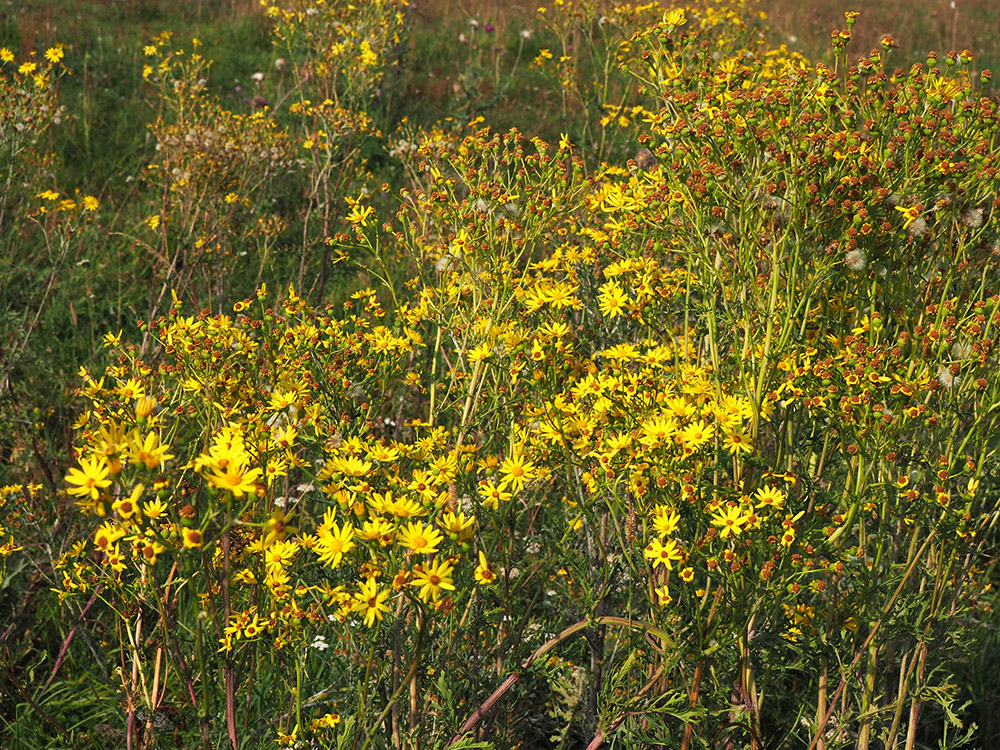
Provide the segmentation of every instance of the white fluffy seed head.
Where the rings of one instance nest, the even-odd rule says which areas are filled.
[[[865,269],[867,265],[867,258],[864,252],[858,248],[847,252],[844,259],[845,264],[853,271],[861,271]]]

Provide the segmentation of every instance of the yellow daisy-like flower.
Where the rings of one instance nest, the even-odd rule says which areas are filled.
[[[450,537],[453,541],[460,542],[468,540],[472,536],[475,520],[474,516],[467,519],[464,512],[455,513],[451,511],[446,511],[439,521],[442,528]]]
[[[357,537],[366,541],[373,541],[378,540],[381,546],[388,546],[392,544],[394,536],[394,525],[385,519],[379,518],[375,518],[366,521],[361,529],[354,532]]]
[[[492,354],[493,348],[489,343],[483,342],[469,351],[467,357],[470,363],[476,363],[488,359]]]
[[[506,485],[502,483],[498,486],[489,481],[484,481],[479,484],[478,492],[485,506],[492,510],[497,510],[500,502],[506,502],[512,499],[512,493],[506,491]]]
[[[212,486],[232,493],[235,498],[242,498],[245,494],[256,491],[256,480],[263,474],[259,468],[247,469],[242,462],[230,463],[227,468],[215,468],[213,472],[207,475],[206,479]]]
[[[670,594],[667,586],[665,585],[654,590],[657,602],[660,606],[667,606],[673,602],[673,598]]]
[[[604,284],[601,289],[598,299],[599,308],[602,314],[607,318],[612,319],[624,313],[626,304],[628,301],[628,295],[617,281],[611,281]]]
[[[270,570],[273,568],[283,568],[290,564],[300,549],[299,545],[293,540],[276,541],[267,548],[264,554],[265,569]]]
[[[329,508],[324,516],[324,520],[317,532],[318,540],[313,549],[323,564],[333,568],[337,567],[342,560],[344,555],[348,554],[355,546],[353,539],[355,532],[353,525],[348,521],[342,527],[335,521],[333,510]]]
[[[58,46],[47,49],[44,55],[48,61],[54,64],[60,62],[64,56],[64,50]]]
[[[505,459],[500,468],[500,472],[504,475],[504,480],[502,483],[516,492],[523,488],[526,481],[535,476],[535,467],[533,463],[524,460],[524,458],[519,452],[514,455],[506,460]]]
[[[382,621],[383,613],[389,611],[389,607],[385,603],[389,596],[389,590],[378,591],[376,578],[370,578],[360,584],[359,591],[354,596],[353,611],[363,613],[364,624],[368,627],[372,627],[376,620]]]
[[[7,63],[11,62],[15,59],[14,55],[10,49],[4,47],[0,49],[0,59],[3,63]]]
[[[141,443],[137,440],[129,442],[130,462],[136,465],[143,465],[148,469],[160,469],[167,460],[174,458],[174,454],[169,454],[170,445],[160,444],[160,439],[158,434],[150,432]]]
[[[657,539],[653,539],[646,547],[644,551],[644,557],[652,562],[654,570],[657,566],[663,565],[667,570],[673,569],[673,562],[681,559],[683,555],[681,549],[674,540],[667,540],[666,543],[662,543]]]
[[[431,554],[437,551],[439,545],[443,539],[443,535],[429,524],[425,527],[422,521],[408,523],[398,534],[398,541],[414,554]]]
[[[695,450],[710,441],[714,436],[714,426],[699,419],[683,428],[678,435],[680,441],[684,447],[690,450]]]
[[[167,511],[167,505],[160,499],[158,498],[148,502],[143,505],[143,513],[146,518],[150,520],[158,520],[166,515]]]
[[[414,573],[414,577],[410,585],[420,587],[419,596],[425,602],[437,602],[443,591],[447,590],[451,591],[455,590],[452,575],[453,567],[447,560],[440,563],[434,564],[426,568],[420,567]]]
[[[112,509],[124,520],[128,520],[137,515],[141,516],[140,506],[138,501],[144,490],[144,485],[140,483],[136,486],[128,497],[119,498],[112,505]]]
[[[125,536],[125,531],[112,522],[105,522],[96,531],[94,537],[94,542],[95,546],[102,550],[107,550],[119,539]]]
[[[733,428],[724,432],[725,437],[723,441],[723,447],[733,455],[738,455],[742,453],[750,453],[753,449],[749,435],[741,428]]]
[[[779,509],[783,508],[785,497],[783,492],[768,485],[757,490],[755,497],[757,501],[756,507],[770,507],[775,509]]]
[[[363,207],[359,204],[355,204],[345,219],[352,224],[358,226],[367,227],[369,219],[374,212],[374,208],[370,206]]]
[[[182,539],[184,548],[193,549],[204,547],[204,537],[203,532],[197,529],[183,528],[182,533]]]
[[[654,528],[659,536],[664,537],[673,534],[678,528],[680,517],[676,511],[664,505],[660,505],[654,508],[653,524]]]
[[[739,506],[728,506],[720,513],[712,517],[712,524],[720,528],[719,536],[724,539],[730,536],[737,536],[741,534],[746,521],[746,517]]]
[[[69,494],[84,497],[89,497],[93,500],[98,500],[100,490],[110,486],[111,482],[107,477],[109,473],[109,464],[104,456],[96,456],[90,459],[81,459],[80,468],[72,468],[64,479],[69,483],[75,485],[68,490]]]
[[[474,572],[475,580],[481,585],[488,585],[494,582],[497,578],[497,574],[492,568],[490,564],[487,560],[484,553],[480,550],[478,554],[479,562]]]

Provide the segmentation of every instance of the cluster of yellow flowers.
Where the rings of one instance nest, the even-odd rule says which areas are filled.
[[[463,138],[444,125],[409,139],[400,153],[413,183],[384,225],[367,192],[353,193],[340,220],[324,219],[322,250],[353,258],[366,275],[341,308],[311,309],[293,285],[275,302],[265,285],[226,314],[185,315],[176,295],[168,314],[144,327],[159,349],[145,356],[108,334],[118,359],[100,379],[84,374],[77,461],[66,477],[69,493],[93,520],[90,537],[61,559],[65,596],[100,585],[124,599],[155,598],[182,576],[198,597],[199,634],[212,628],[223,659],[257,643],[302,649],[325,632],[343,633],[352,658],[393,637],[389,683],[401,691],[399,647],[420,651],[428,624],[447,622],[469,645],[488,631],[462,632],[467,623],[509,607],[496,637],[510,637],[515,580],[549,579],[530,602],[568,590],[592,625],[618,607],[646,630],[648,644],[633,657],[660,661],[648,686],[623,667],[630,695],[689,683],[688,662],[698,671],[682,702],[714,701],[730,712],[731,685],[716,684],[710,699],[697,688],[711,661],[729,659],[748,706],[756,703],[750,643],[758,628],[783,634],[782,649],[808,641],[831,663],[854,664],[887,648],[878,629],[903,592],[934,586],[928,618],[976,606],[982,571],[970,563],[959,575],[950,561],[974,558],[997,515],[987,483],[997,450],[994,327],[1000,323],[993,198],[999,177],[990,155],[995,106],[978,98],[964,78],[886,73],[877,50],[841,74],[763,46],[744,8],[654,9],[652,5],[618,9],[621,23],[656,17],[615,49],[616,60],[644,86],[641,103],[609,106],[603,126],[634,128],[647,153],[589,176],[566,134],[555,145],[470,124]],[[306,147],[318,206],[342,138],[371,126],[366,114],[340,99],[346,79],[369,80],[394,35],[402,5],[374,3],[375,35],[329,22],[341,5],[264,4],[290,47],[303,33],[317,53],[294,64],[316,89],[291,109],[310,122]],[[218,212],[254,210],[243,161],[215,142],[219,123],[161,127],[168,194],[182,203],[208,188]],[[222,116],[221,124],[284,164],[291,143],[259,116]],[[558,1],[539,11],[561,40],[598,5]],[[891,599],[872,601],[872,576],[901,582]],[[206,245],[222,236],[200,230],[191,210],[182,234]],[[177,230],[165,207],[148,228]],[[875,623],[859,651],[858,622]],[[329,712],[313,728],[332,729],[340,718]],[[564,54],[559,75],[572,82],[571,58]]]

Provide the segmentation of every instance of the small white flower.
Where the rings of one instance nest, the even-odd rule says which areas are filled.
[[[313,648],[322,651],[324,651],[329,648],[329,644],[323,635],[316,635],[310,645],[312,649]]]
[[[458,39],[460,43],[465,44],[468,42],[468,38],[465,33],[460,33]]]
[[[474,19],[470,19],[469,24],[472,29],[478,29],[480,25],[480,23],[477,19],[473,18]]]
[[[274,67],[279,71],[283,71],[285,68],[287,63],[285,58],[278,57],[274,62]]]
[[[520,33],[520,37],[525,40],[530,40],[532,36],[532,32],[527,29],[523,29]]]
[[[264,74],[258,71],[252,74],[251,77],[252,80],[258,83],[262,82],[264,78]]]

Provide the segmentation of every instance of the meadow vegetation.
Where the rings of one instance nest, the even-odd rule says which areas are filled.
[[[892,35],[860,47],[851,10],[810,58],[790,47],[763,13],[741,2],[676,6],[568,0],[490,18],[440,6],[436,27],[404,0],[265,0],[258,9],[210,2],[182,12],[149,2],[114,5],[122,31],[110,45],[98,16],[76,16],[74,41],[38,39],[8,17],[0,28],[0,166],[0,279],[0,736],[9,748],[602,748],[988,748],[1000,740],[996,598],[1000,399],[994,326],[1000,326],[1000,150],[990,72],[968,48],[903,57]]]

